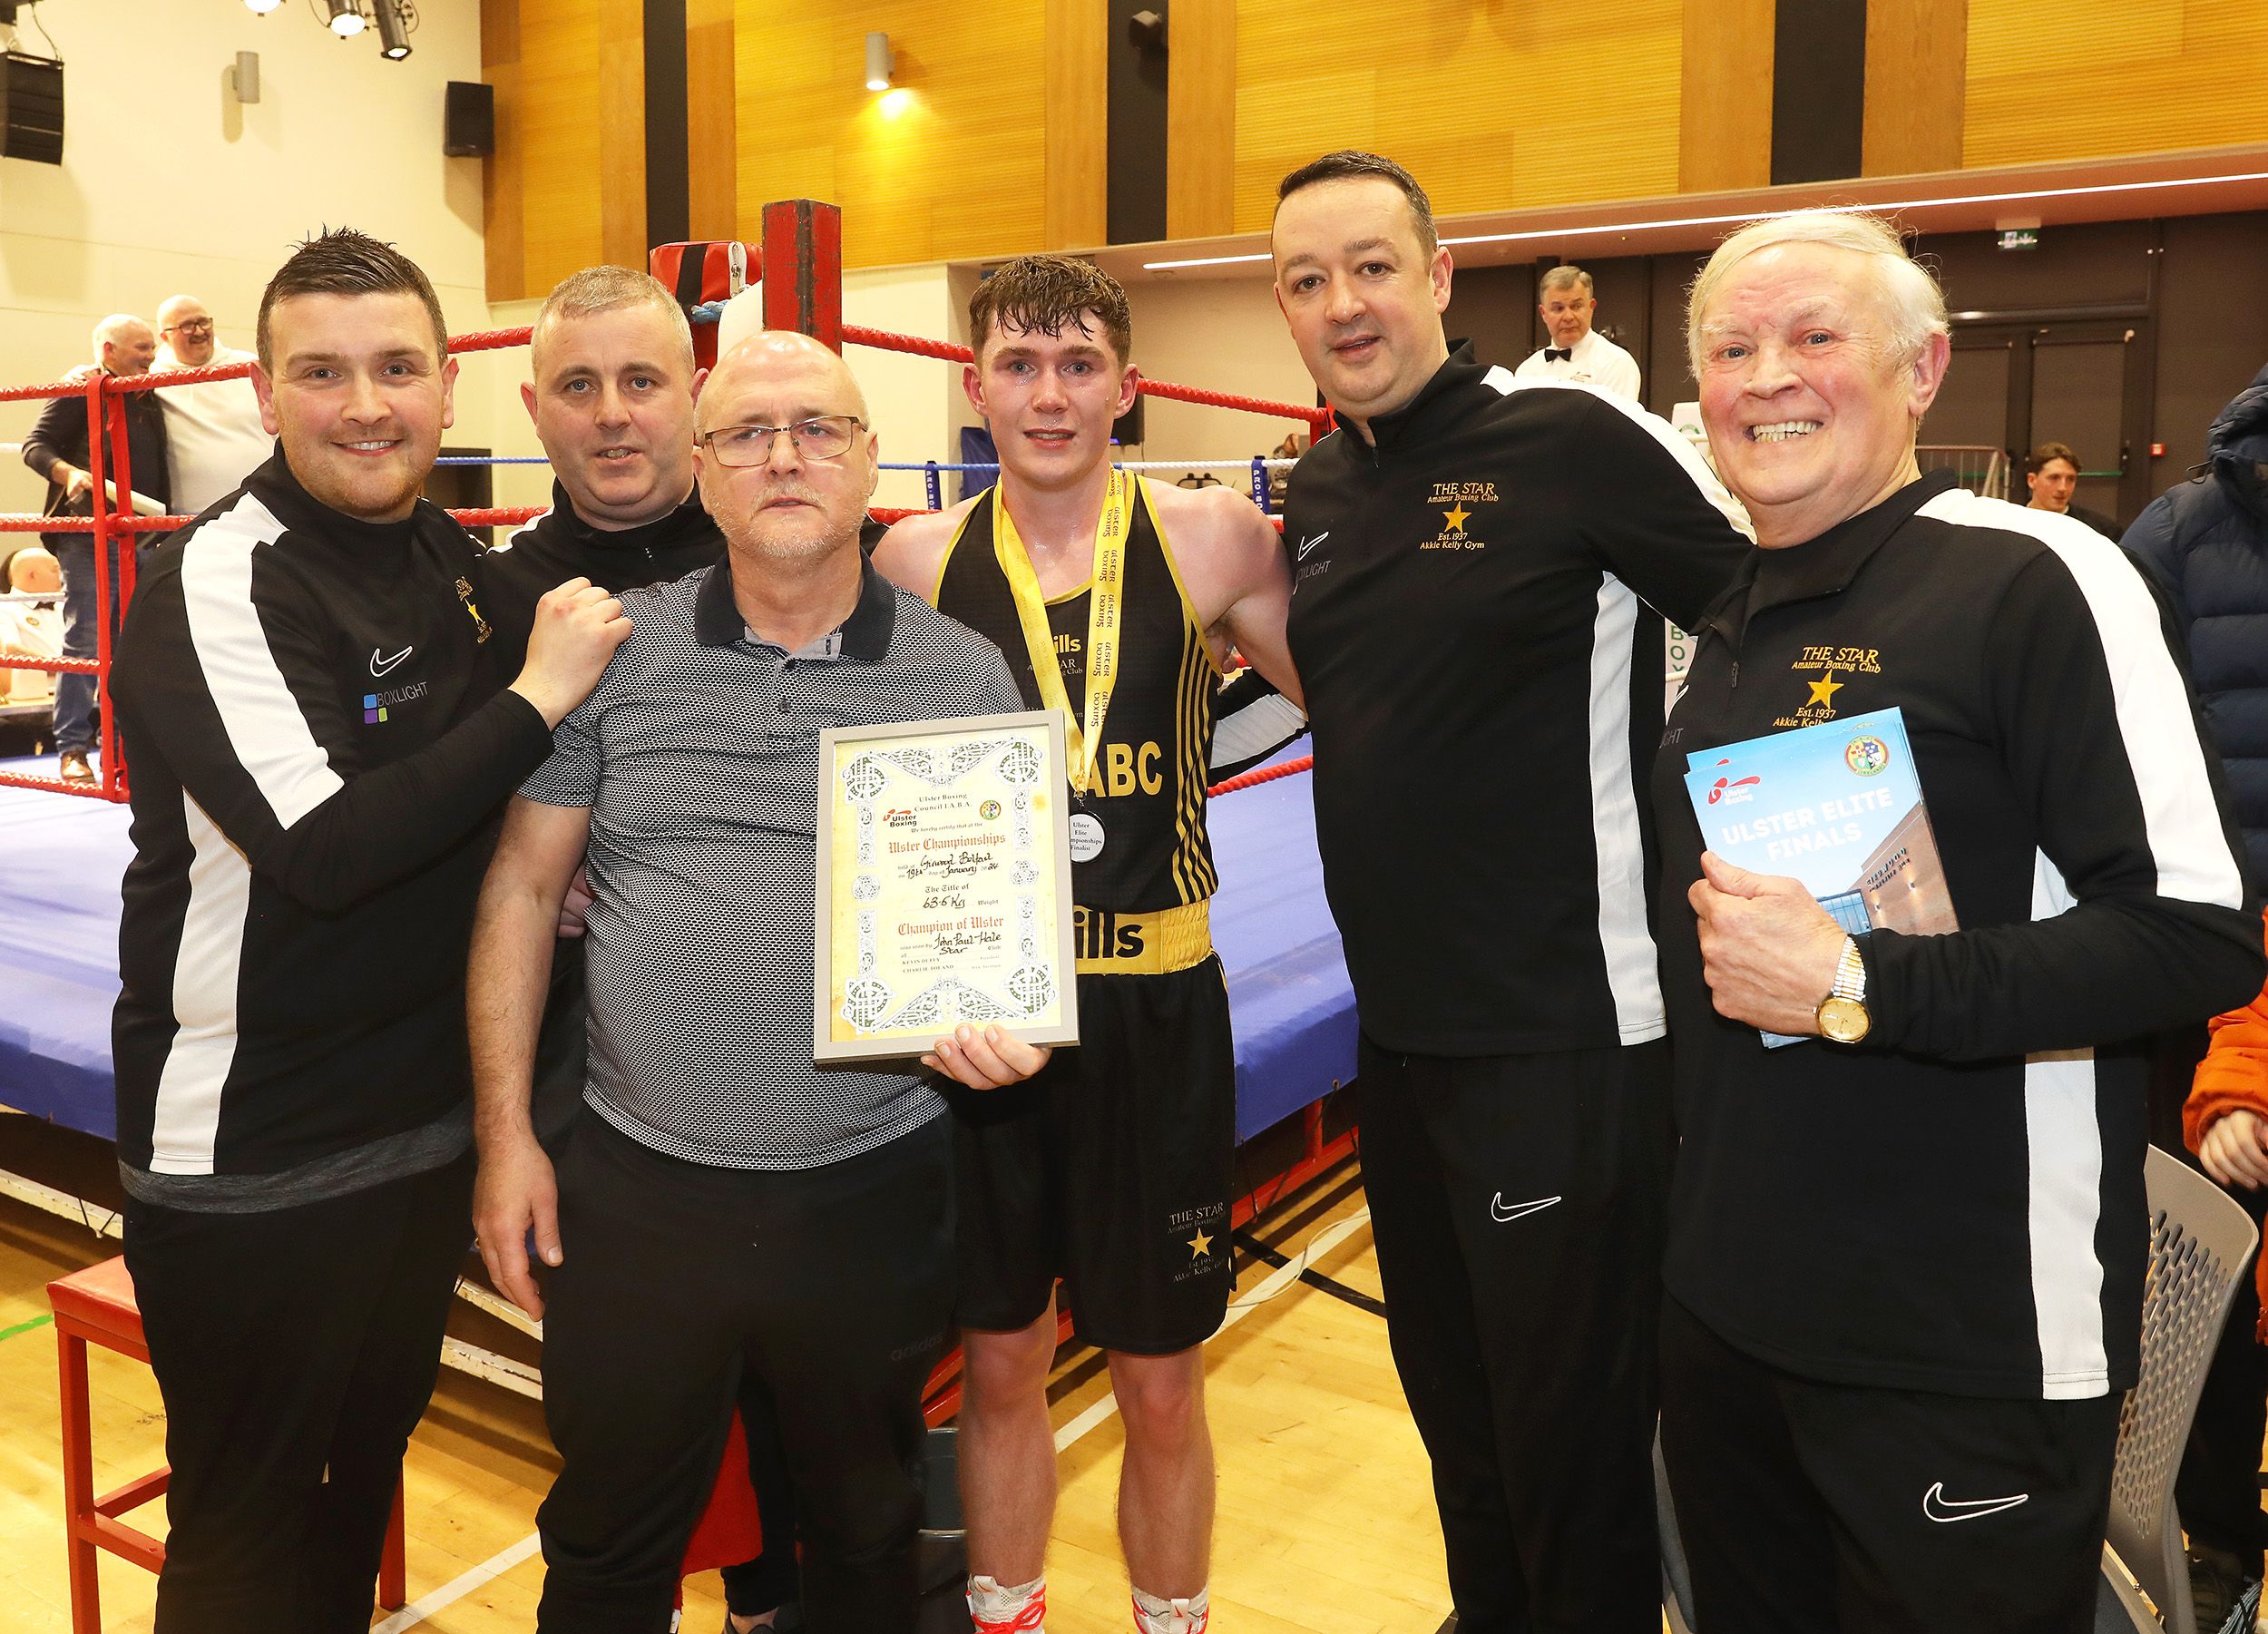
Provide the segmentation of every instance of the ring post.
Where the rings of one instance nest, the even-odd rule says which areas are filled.
[[[111,532],[105,482],[112,468],[103,400],[106,376],[98,371],[88,378],[85,388],[89,430],[90,505],[93,526],[91,534],[95,586],[97,707],[100,714],[99,756],[102,761],[104,793],[112,793],[114,724],[108,697],[109,630],[111,580],[107,566]]]
[[[839,207],[807,199],[767,203],[762,212],[763,254],[762,310],[766,328],[792,330],[813,337],[837,352],[842,349],[842,220]]]
[[[931,460],[926,463],[924,475],[925,496],[929,508],[933,511],[943,510],[941,474],[937,461]]]
[[[122,760],[111,692],[111,674],[115,625],[122,621],[124,610],[123,563],[139,542],[132,529],[132,474],[127,428],[127,402],[122,394],[108,388],[106,377],[99,377],[104,384],[102,414],[107,423],[115,501],[106,501],[99,485],[95,496],[98,514],[110,504],[113,531],[106,546],[98,536],[95,557],[97,593],[97,700],[103,791],[110,797],[118,798],[124,793]]]
[[[1268,512],[1268,483],[1264,456],[1255,455],[1251,462],[1251,492],[1256,504],[1265,515]]]

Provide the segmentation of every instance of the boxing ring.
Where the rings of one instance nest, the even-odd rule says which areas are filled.
[[[119,882],[132,853],[125,809],[131,781],[109,707],[112,609],[131,603],[135,538],[180,527],[188,517],[135,515],[123,416],[112,408],[125,393],[248,377],[248,364],[0,389],[0,402],[80,396],[87,404],[96,514],[87,518],[0,515],[0,532],[90,532],[96,546],[97,656],[93,660],[0,658],[0,667],[93,674],[101,709],[98,782],[70,785],[19,761],[0,766],[0,1106],[110,1140],[115,1134],[109,1017],[118,992]],[[1239,1144],[1268,1132],[1269,1173],[1240,1176],[1236,1226],[1352,1151],[1354,1130],[1325,1131],[1323,1099],[1354,1076],[1356,1022],[1339,937],[1323,898],[1305,756],[1285,751],[1267,765],[1214,786],[1209,827],[1222,883],[1210,915],[1235,1021]],[[797,329],[834,347],[858,346],[962,363],[972,360],[967,347],[843,324],[839,211],[801,200],[765,208],[760,282],[765,328]],[[1328,427],[1328,411],[1142,378],[1142,393]],[[0,1191],[116,1236],[117,1222],[82,1200],[8,1171],[0,1158]],[[533,1369],[452,1338],[445,1360],[529,1395],[541,1393]],[[524,327],[451,337],[452,356],[523,347],[532,332]],[[934,1424],[958,1407],[957,1356],[933,1378],[928,1406]],[[466,526],[513,525],[543,513],[545,506],[451,511]],[[486,1289],[467,1283],[459,1290],[473,1303],[531,1334],[541,1330]],[[1173,469],[1250,465],[1256,500],[1266,510],[1265,472],[1280,461],[1153,462]],[[713,350],[718,302],[689,302],[699,338]],[[963,467],[924,461],[933,507],[940,501],[937,473]],[[876,509],[885,523],[917,512]]]

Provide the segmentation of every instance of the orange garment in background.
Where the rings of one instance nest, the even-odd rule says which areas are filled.
[[[2248,1110],[2268,1120],[2268,991],[2264,991],[2247,1006],[2210,1019],[2211,1046],[2197,1069],[2183,1110],[2184,1140],[2195,1154],[2211,1123],[2233,1110]],[[2261,1292],[2263,1313],[2256,1336],[2268,1344],[2268,1252],[2256,1256],[2256,1279]]]

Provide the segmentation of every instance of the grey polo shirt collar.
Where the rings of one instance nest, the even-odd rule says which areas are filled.
[[[797,659],[845,657],[877,663],[886,655],[895,619],[895,592],[867,561],[862,560],[860,597],[849,618],[835,631],[789,657]],[[705,646],[732,646],[754,641],[734,597],[731,558],[728,552],[698,588],[694,611],[696,641]]]

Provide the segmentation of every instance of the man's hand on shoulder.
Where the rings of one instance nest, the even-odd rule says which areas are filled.
[[[526,661],[511,688],[535,707],[552,729],[586,698],[597,683],[614,651],[632,629],[617,599],[583,577],[566,582],[543,596],[536,607]]]
[[[980,1030],[964,1023],[950,1037],[939,1039],[930,1053],[922,1057],[922,1065],[973,1090],[1002,1088],[1031,1077],[1046,1065],[1051,1055],[1051,1048],[1026,1043],[994,1024]]]

